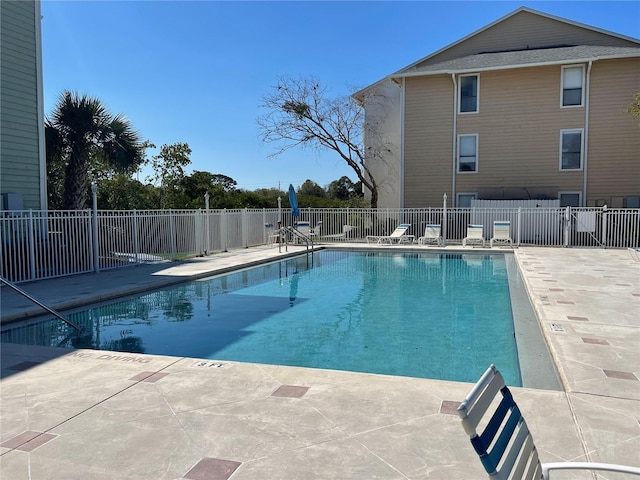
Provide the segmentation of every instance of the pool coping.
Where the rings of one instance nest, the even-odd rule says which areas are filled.
[[[315,252],[326,250],[356,252],[411,253],[457,255],[475,255],[479,256],[496,255],[505,259],[505,263],[517,353],[522,387],[552,390],[563,390],[552,358],[539,327],[537,320],[512,249],[505,249],[469,248],[425,248],[407,244],[396,245],[391,251],[387,245],[372,244],[366,247],[359,245],[323,245],[313,248]],[[72,313],[90,305],[98,305],[160,289],[202,279],[244,270],[292,258],[304,256],[307,251],[290,251],[286,250],[274,258],[264,258],[246,262],[240,265],[221,267],[178,278],[163,278],[147,284],[134,286],[104,293],[96,293],[66,302],[62,301],[50,306],[56,310]],[[16,314],[2,317],[2,326],[22,322],[37,322],[44,316],[51,316],[38,307],[34,305],[30,311],[24,311],[22,317]],[[161,265],[189,265],[188,260],[174,263],[165,263]],[[158,268],[155,265],[148,267],[154,271]],[[215,256],[208,258],[215,260]],[[145,273],[136,271],[136,274]]]

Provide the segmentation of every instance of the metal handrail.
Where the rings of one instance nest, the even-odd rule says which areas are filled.
[[[78,331],[82,330],[80,326],[69,320],[53,309],[44,304],[36,299],[35,298],[6,279],[0,275],[0,281],[36,304],[72,327]]]
[[[292,226],[288,226],[280,229],[280,232],[285,234],[281,236],[285,237],[285,245],[288,245],[286,232],[290,232],[292,235],[302,239],[306,245],[306,252],[307,264],[309,264],[309,242],[311,242],[311,265],[313,265],[313,250],[314,248],[313,239],[305,235],[294,227]]]
[[[307,251],[309,247],[309,242],[311,242],[311,246],[313,250],[313,239],[307,236],[292,226],[288,226],[287,229],[288,230],[295,236],[302,239],[305,243],[307,247]]]

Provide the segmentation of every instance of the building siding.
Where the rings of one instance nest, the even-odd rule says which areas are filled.
[[[585,124],[585,107],[560,108],[561,66],[546,67],[487,72],[480,74],[479,114],[458,114],[457,134],[478,134],[478,168],[476,173],[457,173],[456,191],[478,192],[480,198],[511,198],[519,196],[555,196],[558,190],[574,190],[582,185],[582,171],[559,171],[560,131],[564,129],[583,128]]]
[[[640,59],[619,59],[593,62],[591,76],[591,92],[590,107],[587,200],[588,204],[604,203],[615,207],[622,206],[623,198],[629,196],[640,196],[640,119],[635,119],[625,111],[636,93],[640,92]]]
[[[36,3],[32,1],[1,1],[0,6],[0,38],[1,42],[0,93],[1,97],[0,134],[1,139],[0,152],[0,192],[5,193],[23,193],[24,208],[41,208],[41,190],[38,88],[38,53],[36,34]]]
[[[452,155],[453,95],[453,82],[450,76],[407,78],[406,83],[405,103],[404,158],[404,206],[408,208],[431,207],[438,207],[442,205],[444,192],[450,197],[452,185]]]
[[[590,123],[586,122],[587,106],[560,108],[562,66],[552,66],[484,72],[480,74],[479,112],[475,114],[456,114],[456,135],[478,134],[478,170],[473,173],[456,173],[455,192],[476,192],[480,198],[498,199],[525,198],[556,198],[560,191],[583,191],[585,174],[588,180],[586,203],[605,198],[610,205],[612,196],[640,195],[640,131],[637,123],[624,110],[640,87],[640,60],[627,59],[594,63],[591,76]],[[451,196],[453,144],[452,137],[453,84],[449,75],[410,78],[406,80],[404,186],[406,207],[441,206],[443,192]],[[586,129],[588,125],[588,162],[586,170],[560,171],[560,153],[561,131],[568,129]],[[626,172],[621,180],[620,171]]]

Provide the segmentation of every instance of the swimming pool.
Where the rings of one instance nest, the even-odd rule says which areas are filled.
[[[64,324],[56,320],[9,326],[2,331],[2,341],[46,345],[288,365],[472,382],[492,363],[498,364],[509,385],[522,385],[521,373],[512,308],[507,260],[503,254],[458,254],[379,252],[354,252],[327,250],[314,253],[312,265],[306,255],[232,273],[195,281],[70,313],[68,318],[84,327],[85,334],[79,338]]]

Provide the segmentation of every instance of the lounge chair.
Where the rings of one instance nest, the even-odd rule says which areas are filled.
[[[563,469],[600,470],[640,475],[640,468],[614,464],[583,462],[569,462],[541,463],[531,434],[523,417],[500,373],[492,364],[482,376],[458,408],[458,413],[465,431],[470,437],[471,442],[485,469],[491,479],[504,480],[509,478],[527,480],[549,480],[549,471]],[[479,434],[476,430],[481,421],[484,429]],[[496,397],[500,399],[499,405],[493,401]],[[483,419],[486,413],[489,418]],[[489,410],[492,405],[495,409]]]
[[[439,246],[443,246],[443,239],[441,235],[441,226],[438,224],[427,224],[425,228],[424,236],[418,238],[418,245],[422,246],[431,243],[435,243]]]
[[[485,240],[483,234],[483,225],[469,224],[467,230],[467,236],[463,239],[462,246],[466,247],[467,243],[482,243],[483,248],[485,245]]]
[[[493,235],[490,241],[490,247],[493,247],[494,242],[508,242],[511,247],[513,246],[513,242],[510,236],[510,221],[493,221]]]
[[[304,236],[309,239],[311,232],[310,222],[306,221],[295,221],[294,226],[295,230]],[[293,235],[293,242],[296,244],[305,243],[305,239],[297,235]]]
[[[311,229],[310,228],[309,236],[312,238],[318,238],[322,235],[321,234],[322,221],[318,221],[316,225],[316,226]]]
[[[409,224],[399,224],[396,228],[390,235],[384,236],[367,236],[366,239],[367,243],[384,244],[391,244],[413,243],[414,237],[413,235],[405,235],[411,225]]]
[[[628,248],[628,250],[632,259],[637,262],[640,262],[640,248]]]
[[[294,223],[294,227],[301,233],[306,236],[309,236],[311,230],[310,223],[311,222],[305,221],[297,221]]]

